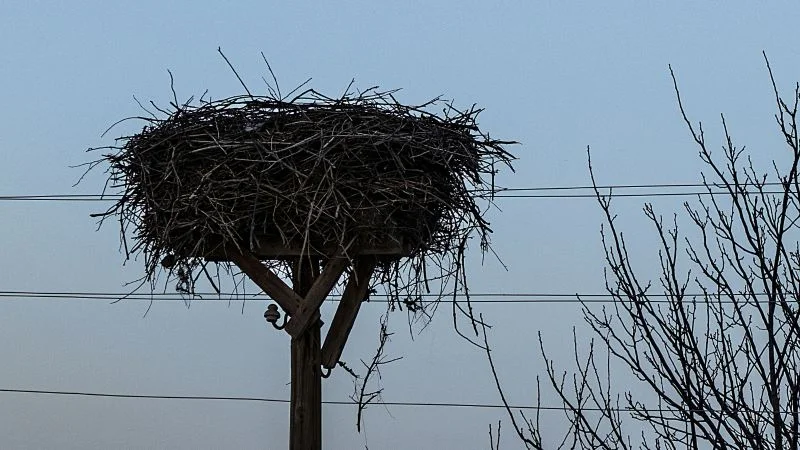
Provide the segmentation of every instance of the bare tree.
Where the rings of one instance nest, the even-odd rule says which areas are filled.
[[[546,367],[544,377],[562,403],[569,428],[559,448],[752,449],[800,449],[800,243],[800,145],[797,120],[800,84],[796,84],[792,98],[780,96],[768,59],[764,55],[777,106],[776,123],[788,150],[787,158],[773,163],[769,173],[761,173],[742,147],[735,145],[723,115],[724,142],[721,154],[711,153],[702,125],[688,119],[675,77],[670,67],[680,112],[710,173],[702,177],[706,192],[695,204],[685,203],[683,208],[693,232],[685,236],[679,229],[677,213],[667,224],[649,203],[643,209],[658,236],[661,273],[657,284],[642,280],[629,255],[629,249],[611,206],[611,196],[598,189],[588,160],[597,200],[605,218],[601,233],[606,259],[606,288],[613,300],[610,306],[595,308],[584,303],[583,315],[595,338],[587,344],[573,334],[576,369],[574,373],[560,372],[539,338]],[[542,427],[507,408],[518,434],[528,448],[540,448]],[[614,386],[612,372],[618,367],[635,377],[626,389]]]

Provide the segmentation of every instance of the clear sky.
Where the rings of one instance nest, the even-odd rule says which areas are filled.
[[[441,94],[465,107],[474,103],[486,108],[479,123],[494,136],[518,140],[516,174],[503,174],[502,184],[519,187],[587,185],[586,146],[591,145],[600,184],[636,184],[697,182],[701,168],[677,110],[667,66],[675,68],[690,115],[708,124],[709,141],[719,140],[718,114],[724,111],[735,136],[759,155],[773,155],[780,143],[774,132],[770,86],[761,53],[766,50],[783,89],[800,79],[800,51],[797,44],[800,9],[795,2],[632,2],[310,2],[301,7],[284,2],[51,2],[3,0],[0,11],[0,195],[99,193],[105,176],[98,171],[73,188],[82,171],[68,167],[89,160],[84,149],[111,143],[99,135],[117,119],[141,113],[133,97],[162,104],[170,101],[169,68],[181,99],[208,91],[215,99],[243,92],[216,50],[220,45],[253,91],[259,90],[266,71],[259,53],[265,52],[285,89],[311,77],[316,89],[336,95],[354,78],[358,87],[403,88],[398,99],[412,104]],[[158,303],[143,317],[148,303],[3,298],[0,303],[0,388],[107,392],[137,394],[235,396],[289,398],[288,337],[267,327],[261,316],[267,300]],[[0,449],[216,448],[286,448],[288,405],[266,403],[88,398],[0,393]],[[471,290],[481,293],[600,293],[603,288],[598,206],[588,199],[508,199],[498,200],[499,209],[490,211],[495,247],[509,270],[472,248]],[[114,225],[98,230],[90,215],[105,204],[4,201],[0,203],[0,291],[122,292],[141,272],[140,260],[124,265]],[[430,327],[411,338],[403,312],[392,315],[390,355],[404,357],[383,371],[385,401],[498,403],[484,355],[455,335],[448,308],[441,308]],[[505,416],[495,409],[376,406],[367,409],[366,433],[356,433],[354,407],[329,405],[324,408],[324,448],[329,449],[488,448],[488,425]],[[491,335],[500,372],[513,404],[533,404],[534,378],[543,369],[535,338],[538,330],[566,366],[571,328],[581,320],[578,305],[544,303],[482,304],[479,308],[494,326]],[[636,257],[650,271],[655,255],[645,250],[652,241],[639,212],[643,198],[616,201]],[[365,305],[343,358],[355,365],[375,348],[381,304]],[[323,384],[325,400],[346,400],[353,386],[341,369]],[[655,208],[669,215],[683,199],[658,197]],[[505,432],[503,449],[519,448],[512,435]],[[116,129],[114,135],[137,130],[131,123]]]

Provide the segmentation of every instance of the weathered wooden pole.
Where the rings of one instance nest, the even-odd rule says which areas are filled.
[[[321,348],[320,323],[317,319],[313,324],[291,340],[291,386],[290,409],[290,450],[318,450],[322,449],[321,424]],[[305,297],[319,274],[319,263],[309,258],[299,258],[293,270],[293,289],[301,297]]]
[[[249,251],[230,249],[224,253],[224,259],[233,262],[257,285],[283,308],[292,318],[282,327],[291,337],[290,450],[321,450],[321,390],[322,366],[330,370],[338,360],[350,329],[357,313],[357,307],[353,310],[354,300],[364,298],[375,263],[373,258],[369,263],[358,266],[355,278],[351,276],[343,296],[348,314],[337,313],[332,329],[333,333],[326,341],[327,356],[324,363],[322,355],[319,308],[349,265],[349,260],[339,255],[328,258],[306,255],[294,256],[291,288]],[[264,318],[274,326],[279,315],[270,316],[269,309]],[[274,254],[270,256],[286,258],[288,256]],[[320,258],[326,262],[321,268]]]

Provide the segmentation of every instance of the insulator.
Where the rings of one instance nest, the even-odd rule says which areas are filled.
[[[274,325],[280,319],[281,315],[276,304],[269,304],[264,314],[266,321]]]

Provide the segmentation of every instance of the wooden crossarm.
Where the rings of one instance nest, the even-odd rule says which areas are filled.
[[[296,314],[304,299],[296,293],[282,280],[271,270],[249,252],[244,253],[238,252],[228,252],[228,257],[259,287],[277,303],[284,311],[290,315]]]
[[[295,314],[294,313],[284,329],[294,338],[302,334],[314,320],[318,315],[319,308],[332,289],[347,266],[350,261],[344,257],[336,257],[327,262],[321,274],[315,279],[313,284],[305,297],[301,302]]]
[[[331,369],[337,364],[341,355],[360,308],[361,304],[366,297],[370,283],[370,279],[377,265],[376,259],[371,257],[358,258],[356,266],[347,284],[322,348],[322,358],[321,363],[323,367]]]

